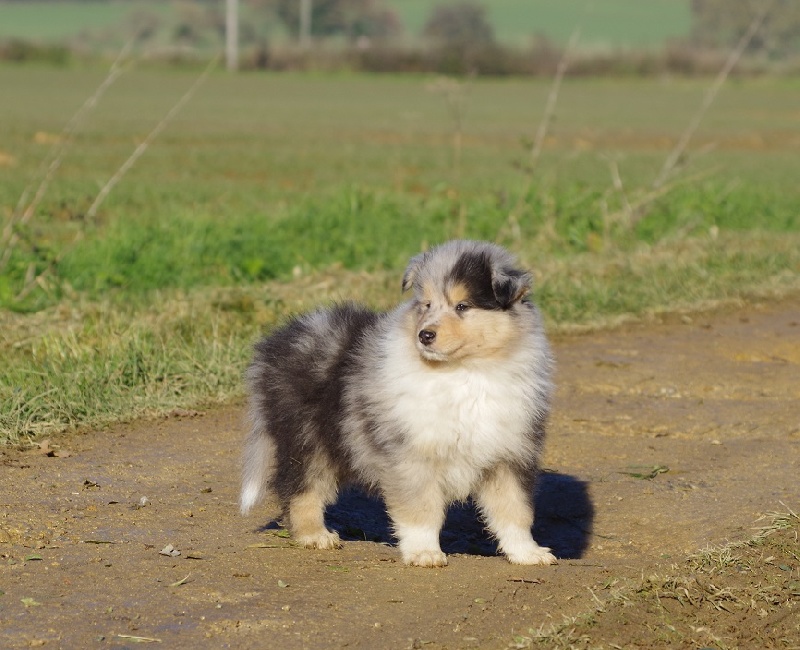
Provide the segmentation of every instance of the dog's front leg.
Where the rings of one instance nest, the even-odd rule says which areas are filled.
[[[476,500],[482,512],[486,524],[497,540],[499,548],[512,564],[535,565],[544,565],[553,564],[557,561],[550,548],[539,546],[534,540],[531,532],[534,516],[531,490],[524,487],[523,483],[511,469],[504,465],[499,465],[488,473],[476,492]]]
[[[404,562],[410,565],[428,567],[439,567],[447,565],[447,558],[440,548],[439,535],[445,519],[446,505],[439,486],[432,482],[420,481],[413,485],[405,484],[401,486],[384,486],[384,494],[388,511],[393,523],[395,533],[399,541],[399,548]]]

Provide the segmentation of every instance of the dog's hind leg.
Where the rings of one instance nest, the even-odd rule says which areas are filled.
[[[310,460],[304,470],[304,483],[302,491],[291,497],[288,504],[289,527],[293,537],[299,544],[307,548],[330,549],[341,547],[338,534],[327,529],[324,522],[325,508],[336,500],[338,489],[338,483],[335,470],[324,453],[316,453]]]
[[[549,548],[539,546],[534,540],[531,531],[534,517],[531,490],[526,490],[519,478],[510,468],[500,464],[487,474],[475,495],[478,504],[488,527],[497,539],[499,548],[512,564],[535,565],[555,564],[557,560]]]

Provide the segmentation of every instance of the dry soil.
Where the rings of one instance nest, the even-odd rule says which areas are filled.
[[[269,505],[244,518],[237,513],[238,467],[243,426],[241,405],[205,412],[181,411],[161,420],[136,422],[96,432],[64,435],[30,451],[3,450],[0,466],[0,647],[119,648],[151,643],[171,648],[507,648],[514,638],[592,609],[605,594],[603,585],[633,583],[703,547],[751,537],[755,520],[765,512],[800,508],[800,299],[709,313],[671,316],[610,331],[556,339],[558,392],[545,455],[546,469],[538,488],[535,536],[561,559],[556,567],[514,567],[496,554],[470,506],[453,509],[442,537],[451,565],[442,569],[408,568],[399,562],[381,505],[359,494],[346,494],[328,517],[346,541],[340,551],[314,551],[295,548],[272,519],[276,513]]]

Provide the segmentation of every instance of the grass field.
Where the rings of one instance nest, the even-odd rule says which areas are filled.
[[[0,253],[0,353],[7,367],[0,377],[0,437],[13,442],[67,427],[87,426],[193,404],[228,400],[241,394],[240,377],[253,337],[288,314],[320,301],[350,297],[383,307],[399,300],[398,281],[409,255],[444,239],[463,236],[496,240],[514,249],[536,272],[538,297],[552,329],[593,326],[652,312],[789,292],[800,288],[800,190],[797,185],[797,80],[740,81],[723,89],[671,181],[656,193],[649,189],[665,158],[701,102],[708,83],[700,80],[566,81],[536,170],[527,170],[531,138],[541,120],[550,84],[543,80],[478,80],[458,86],[423,77],[213,75],[164,129],[89,220],[87,210],[112,175],[197,78],[199,71],[135,68],[121,75],[69,138],[63,127],[106,77],[103,69],[0,66],[0,84],[15,101],[0,102],[0,142],[2,239]],[[16,205],[28,206],[54,153],[59,164],[37,207],[24,219]]]
[[[582,31],[582,43],[586,46],[658,47],[668,39],[687,35],[690,27],[689,0],[605,0],[601,2],[586,0],[493,0],[486,3],[488,16],[501,43],[525,46],[534,34],[546,34],[556,42],[566,42],[573,30],[580,25]],[[83,34],[99,42],[108,41],[110,35],[118,33],[122,41],[126,30],[131,30],[131,14],[146,11],[161,16],[161,28],[168,31],[175,25],[179,12],[178,4],[143,0],[135,2],[81,2],[77,0],[56,2],[0,2],[0,39],[12,37],[44,42],[71,40]],[[431,0],[388,0],[387,4],[397,12],[411,41],[419,37],[435,3]],[[254,25],[257,32],[267,32],[279,38],[282,30],[280,26]],[[248,24],[256,20],[243,7],[243,21]]]

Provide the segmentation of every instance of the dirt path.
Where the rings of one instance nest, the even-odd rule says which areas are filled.
[[[513,636],[591,609],[595,598],[604,598],[603,584],[635,580],[702,547],[748,536],[758,515],[787,506],[800,512],[800,299],[778,304],[688,318],[556,341],[559,392],[545,459],[548,468],[537,496],[536,537],[563,559],[554,567],[519,568],[491,555],[492,548],[468,508],[452,512],[442,540],[451,555],[450,567],[434,570],[403,567],[390,541],[381,505],[351,494],[330,513],[332,524],[349,540],[341,551],[323,552],[293,548],[270,523],[269,507],[246,519],[237,514],[239,440],[242,436],[241,407],[191,414],[58,439],[58,453],[4,451],[0,457],[0,644],[5,649],[38,646],[66,648],[137,647],[147,641],[171,648],[506,648]],[[168,544],[180,551],[179,557],[160,553]]]

